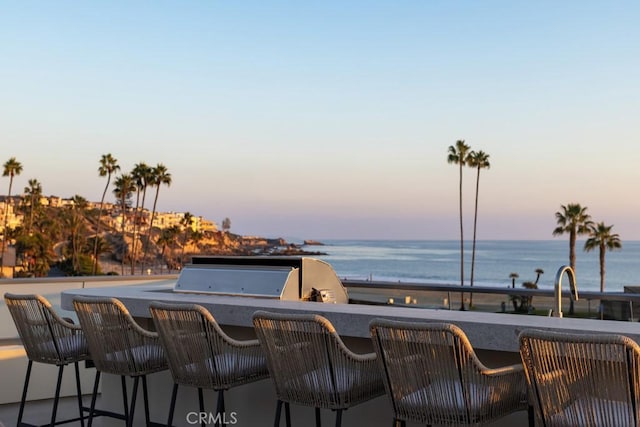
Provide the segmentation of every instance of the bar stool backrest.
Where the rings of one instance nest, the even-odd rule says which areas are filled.
[[[47,299],[39,295],[30,294],[22,295],[5,293],[4,298],[28,357],[32,361],[50,364],[62,365],[89,358],[89,351],[85,336],[80,326],[60,317],[53,308]]]
[[[163,345],[166,351],[170,369],[175,383],[200,388],[222,390],[268,377],[268,372],[264,355],[257,340],[238,341],[228,336],[221,328],[207,309],[197,304],[174,304],[155,302],[150,305],[151,315]]]
[[[164,350],[159,342],[157,333],[149,331],[138,325],[122,302],[114,298],[76,297],[73,302],[74,307],[86,336],[93,359],[97,369],[102,372],[114,374],[131,376],[144,375],[166,369],[167,365]]]
[[[522,366],[518,364],[497,369],[489,369],[478,359],[465,333],[455,325],[446,323],[407,322],[384,319],[373,319],[370,325],[371,334],[392,406],[397,420],[417,422],[421,424],[466,425],[482,425],[506,415],[526,408],[526,383]]]
[[[377,368],[374,352],[364,355],[357,354],[347,348],[329,320],[321,316],[312,314],[282,314],[259,311],[253,315],[254,327],[265,352],[269,369],[279,400],[323,409],[344,409],[384,394],[384,389],[380,372]]]
[[[520,335],[520,353],[524,364],[532,402],[537,418],[542,421],[542,425],[619,426],[637,426],[640,422],[640,346],[629,337],[613,334],[575,334],[536,330],[525,330]]]

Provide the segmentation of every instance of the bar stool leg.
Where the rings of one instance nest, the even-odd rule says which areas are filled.
[[[216,425],[221,425],[225,422],[224,419],[225,410],[224,395],[224,390],[219,390],[218,393],[217,411],[217,415],[219,420],[219,424],[216,421]]]
[[[342,414],[343,410],[342,409],[338,409],[336,415],[336,427],[341,427],[342,418]]]
[[[178,388],[178,384],[174,382],[172,393],[170,407],[168,419],[167,423],[167,427],[171,427],[173,419],[175,407]]]
[[[78,404],[81,427],[84,427],[84,416],[82,399],[82,395],[80,379],[79,362],[74,362],[75,371],[76,385]]]
[[[133,427],[133,422],[134,418],[136,401],[138,389],[139,382],[140,376],[135,376],[134,379],[130,409],[129,417],[127,422],[127,426],[129,427]]]
[[[316,427],[321,427],[321,419],[320,408],[316,407],[315,409],[315,413]]]
[[[30,378],[33,361],[29,360],[26,374],[25,379],[19,412],[17,423],[17,426],[21,426],[23,414],[24,412],[24,408],[26,400],[28,386]]]
[[[200,413],[201,414],[205,413],[204,412],[204,403],[203,392],[202,388],[198,388],[199,407]],[[201,427],[205,427],[205,423],[203,419],[201,422]]]
[[[96,375],[95,377],[90,408],[89,416],[88,427],[92,427],[94,408],[95,410],[95,405],[97,396],[97,392],[101,373],[100,371],[96,371]]]
[[[291,423],[290,406],[289,402],[285,402],[285,413],[286,425],[287,427],[291,427]]]
[[[528,410],[527,408],[528,416],[528,423],[529,427],[535,427],[535,414],[534,409],[532,405],[528,405]]]
[[[64,367],[64,365],[60,365],[58,368],[58,374],[55,394],[54,398],[52,414],[51,419],[51,426],[55,426],[55,422],[59,400],[60,391]]]
[[[143,394],[144,402],[144,406],[146,425],[148,427],[150,426],[149,408],[148,397],[148,391],[147,386],[146,375],[142,375]]]
[[[280,423],[281,413],[283,401],[279,400],[278,399],[277,404],[275,418],[274,423],[274,427],[279,427]]]
[[[124,417],[127,427],[128,427],[129,421],[129,406],[128,397],[127,393],[126,380],[125,376],[121,375],[121,383],[123,398],[124,413]]]

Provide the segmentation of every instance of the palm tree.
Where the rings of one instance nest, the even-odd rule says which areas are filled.
[[[512,289],[516,288],[515,287],[515,279],[519,278],[519,274],[515,272],[511,272],[513,273],[510,273],[509,278],[513,279],[512,280]]]
[[[17,238],[16,247],[16,251],[24,261],[22,266],[25,266],[28,275],[32,275],[36,277],[45,277],[49,271],[50,266],[54,261],[54,253],[52,249],[52,243],[47,234],[38,232],[33,233],[33,235],[25,234]]]
[[[173,257],[173,251],[171,250],[171,262],[168,262],[165,258],[165,254],[167,246],[172,249],[176,242],[176,238],[180,232],[180,226],[174,226],[167,228],[162,229],[160,235],[156,241],[156,243],[162,247],[161,256],[161,268],[160,272],[162,273],[163,265],[166,263],[171,270],[171,266],[174,264]]]
[[[17,161],[15,157],[11,157],[3,166],[4,167],[2,176],[9,176],[10,180],[8,194],[5,203],[5,209],[2,248],[0,256],[0,277],[3,277],[4,259],[4,255],[6,248],[8,217],[9,204],[11,196],[11,192],[14,176],[19,175],[22,171],[23,168],[20,162]]]
[[[558,226],[553,230],[553,236],[558,236],[569,232],[570,256],[569,254],[570,267],[575,271],[576,254],[575,251],[577,236],[590,233],[592,223],[590,215],[586,213],[587,209],[579,204],[570,204],[566,206],[561,205],[562,210],[555,213]]]
[[[471,288],[474,284],[475,257],[476,249],[476,235],[477,225],[478,207],[479,183],[480,173],[481,169],[490,169],[489,154],[482,151],[471,151],[468,157],[468,165],[471,167],[476,168],[477,172],[476,181],[475,202],[473,235],[472,254],[470,284]],[[471,292],[470,301],[470,305],[473,306],[473,295]]]
[[[561,205],[562,210],[555,213],[558,226],[553,230],[553,236],[558,236],[569,232],[569,241],[570,251],[569,255],[570,267],[575,271],[576,254],[575,251],[577,236],[589,233],[593,223],[590,216],[587,212],[587,208],[575,203],[571,203],[566,205]],[[570,306],[569,313],[573,315],[574,309],[573,299],[570,299]]]
[[[535,284],[537,286],[539,279],[542,274],[544,274],[544,270],[540,268],[537,268],[535,271],[536,275]]]
[[[28,186],[24,188],[24,193],[29,199],[29,222],[27,232],[29,235],[32,231],[33,225],[34,212],[38,207],[40,202],[40,198],[42,194],[42,186],[37,179],[30,179],[28,182]]]
[[[163,184],[170,186],[172,181],[171,175],[165,165],[160,163],[152,169],[151,180],[149,181],[149,185],[156,186],[156,191],[153,206],[152,213],[145,244],[141,266],[141,274],[143,274],[145,260],[147,253],[155,216],[160,186]]]
[[[533,296],[527,296],[529,295],[525,296],[521,296],[521,304],[520,311],[522,311],[526,312],[531,308],[534,306],[532,304]],[[538,287],[537,282],[523,282],[521,286],[527,289],[538,289]]]
[[[589,238],[585,241],[584,250],[588,252],[594,249],[599,248],[600,280],[600,292],[604,292],[605,284],[605,254],[607,250],[614,250],[619,249],[623,246],[617,233],[611,233],[613,225],[609,226],[605,225],[604,222],[600,222],[591,226]]]
[[[101,156],[99,169],[98,167],[99,176],[103,177],[106,176],[107,180],[101,199],[98,217],[96,227],[96,238],[100,233],[101,221],[105,197],[109,187],[112,174],[118,171],[121,167],[117,164],[117,160],[109,153]],[[92,275],[96,274],[98,259],[98,238],[94,239],[93,256],[94,260],[93,262]]]
[[[96,253],[98,258],[104,253],[108,252],[112,249],[109,243],[105,238],[101,236],[95,235],[87,239],[87,252],[90,253],[97,245],[97,249]],[[92,275],[98,274],[102,274],[100,268]]]
[[[205,236],[204,235],[201,231],[193,231],[190,236],[191,241],[196,247],[197,248],[199,243],[203,240]]]
[[[136,186],[133,177],[129,174],[122,174],[114,181],[115,188],[113,191],[119,201],[122,217],[121,227],[123,244],[122,251],[121,274],[124,275],[124,265],[126,256],[126,213],[128,201],[135,190],[136,192]]]
[[[190,212],[185,212],[180,222],[180,223],[184,230],[183,233],[182,249],[180,259],[180,263],[182,267],[184,264],[184,256],[185,248],[193,232],[192,226],[193,216]]]
[[[510,273],[509,278],[511,278],[512,282],[512,289],[515,289],[515,281],[518,277],[519,279],[519,274],[515,272],[511,272],[513,273]],[[514,295],[510,295],[510,299],[512,302],[514,308],[514,312],[518,310],[517,297]]]
[[[468,160],[468,155],[470,148],[465,142],[464,140],[458,140],[455,145],[449,146],[447,161],[450,163],[459,165],[459,202],[460,236],[460,278],[461,288],[464,284],[464,247],[463,226],[462,203],[462,169],[466,164]],[[464,293],[461,292],[461,305],[460,310],[465,310],[464,301]]]
[[[138,244],[137,233],[141,224],[141,219],[145,204],[147,188],[152,178],[152,169],[145,162],[140,162],[133,167],[132,175],[136,183],[136,204],[134,216],[132,253],[131,262],[131,274],[134,274],[135,259],[137,258],[137,254]]]
[[[73,203],[65,219],[65,224],[68,234],[69,249],[71,257],[73,275],[80,275],[80,256],[83,249],[86,245],[84,239],[86,232],[85,214],[88,203],[86,199],[76,194],[72,199]]]

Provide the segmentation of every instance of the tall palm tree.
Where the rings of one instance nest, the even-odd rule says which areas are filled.
[[[124,275],[124,269],[126,250],[127,246],[126,241],[126,213],[128,201],[133,193],[136,189],[134,178],[129,174],[122,174],[114,181],[115,189],[112,191],[119,201],[122,217],[121,227],[122,235],[122,243],[123,241],[122,251],[121,274]]]
[[[462,197],[462,169],[467,164],[470,147],[466,144],[464,140],[458,140],[455,145],[449,146],[447,159],[448,163],[459,165],[459,208],[460,230],[460,280],[461,288],[464,284],[464,247],[463,224]],[[460,310],[465,310],[464,299],[464,293],[461,292],[461,303]]]
[[[138,241],[137,234],[141,225],[141,219],[145,204],[147,188],[152,178],[152,168],[142,161],[134,166],[132,171],[132,175],[136,183],[136,205],[134,215],[132,254],[131,261],[131,273],[133,276],[134,272],[135,260],[137,259]]]
[[[8,231],[7,229],[8,223],[8,212],[11,193],[14,176],[19,175],[22,171],[23,168],[21,163],[17,161],[15,157],[11,157],[8,161],[4,163],[3,176],[7,176],[10,177],[8,194],[5,203],[5,208],[2,248],[0,256],[0,277],[3,277],[4,259],[4,255],[6,248],[6,243]]]
[[[145,242],[143,256],[141,264],[141,274],[143,274],[145,261],[151,236],[156,210],[160,186],[164,184],[165,185],[170,186],[172,181],[171,175],[165,165],[159,163],[152,170],[151,179],[148,184],[154,186],[156,190],[150,222],[147,235]]]
[[[121,169],[116,160],[110,153],[101,155],[100,164],[98,170],[99,176],[103,177],[106,176],[107,180],[101,199],[98,217],[96,227],[96,238],[100,233],[101,221],[105,197],[109,187],[112,174]],[[98,256],[98,238],[94,239],[93,256],[93,265],[92,274],[95,275],[97,270]]]
[[[28,182],[28,186],[24,188],[24,193],[29,199],[29,221],[27,231],[28,235],[32,232],[33,224],[34,212],[40,204],[40,198],[42,194],[42,186],[37,179],[30,179]]]
[[[593,223],[590,216],[587,212],[587,207],[583,207],[579,204],[575,203],[570,203],[566,205],[561,205],[562,210],[555,213],[558,226],[553,231],[553,236],[558,236],[569,232],[569,245],[570,249],[569,256],[570,267],[575,271],[576,256],[575,249],[577,236],[589,233]],[[569,313],[573,315],[574,309],[573,299],[570,299],[570,306]]]
[[[588,252],[597,248],[599,249],[600,279],[600,292],[604,292],[605,284],[605,254],[607,250],[614,250],[622,248],[622,244],[618,234],[611,232],[613,225],[608,226],[603,223],[605,222],[600,222],[591,226],[589,237],[585,242],[584,250]]]
[[[480,173],[481,169],[490,169],[489,154],[482,151],[471,151],[468,157],[468,165],[477,170],[476,181],[475,200],[474,221],[473,236],[471,269],[470,282],[471,288],[474,284],[475,257],[476,251],[476,233],[477,227],[478,207],[479,183]],[[470,305],[473,306],[473,294],[470,295]]]

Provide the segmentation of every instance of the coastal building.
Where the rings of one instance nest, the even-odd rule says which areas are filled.
[[[4,233],[5,217],[6,214],[6,219],[7,227],[11,229],[21,225],[23,222],[23,215],[16,210],[15,200],[8,201],[10,202],[5,204],[6,196],[0,205],[0,229]]]
[[[18,208],[21,196],[12,196],[7,204],[6,202],[7,196],[0,196],[0,232],[4,227],[5,211],[7,216],[7,228],[14,228],[22,226],[24,217]],[[186,212],[156,212],[154,220],[154,226],[163,229],[175,226],[183,227],[181,223],[184,218]],[[110,202],[103,202],[103,219],[107,221],[110,227],[121,230],[122,224],[122,215],[117,205]],[[152,211],[146,208],[139,211],[137,216],[134,215],[134,209],[128,209],[126,213],[126,221],[125,228],[126,232],[133,232],[134,216],[137,220],[138,227],[148,227]],[[52,195],[50,196],[41,196],[38,202],[40,206],[55,208],[74,207],[76,202],[71,198],[65,198]],[[201,216],[193,216],[191,222],[192,231],[207,232],[214,232],[219,231],[216,223]],[[100,209],[100,202],[87,201],[87,209]]]
[[[218,231],[218,228],[215,222],[208,220],[201,216],[199,216],[194,218],[195,230],[195,231],[206,232],[214,232]]]
[[[156,213],[156,217],[154,220],[154,226],[162,229],[168,228],[176,226],[183,230],[183,222],[186,212],[169,212],[165,213]],[[212,221],[206,219],[201,216],[192,216],[191,221],[191,228],[193,231],[206,232],[214,232],[218,230],[216,224]]]

